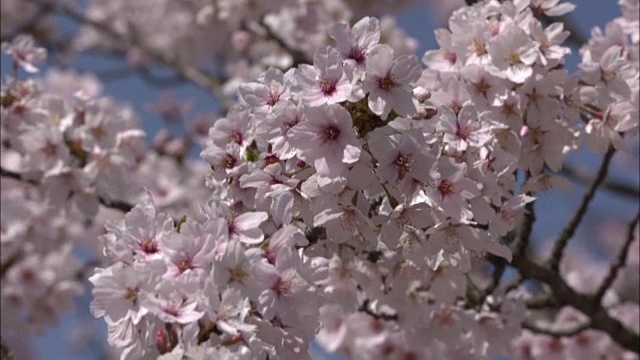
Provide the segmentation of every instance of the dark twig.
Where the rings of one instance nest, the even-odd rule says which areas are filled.
[[[265,23],[261,21],[261,26],[266,30],[267,39],[274,41],[292,57],[292,63],[291,67],[296,67],[300,64],[307,63],[311,62],[307,55],[301,51],[292,47],[288,44],[279,36]]]
[[[535,333],[548,335],[556,337],[569,337],[574,336],[583,331],[589,329],[591,325],[590,321],[583,322],[581,324],[566,328],[558,329],[547,327],[542,327],[536,324],[531,321],[526,321],[522,323],[522,327]]]
[[[640,189],[631,185],[618,182],[614,180],[607,179],[601,186],[602,188],[635,201],[640,197]],[[592,180],[592,176],[584,172],[565,164],[564,163],[561,173],[575,180],[583,182],[588,182]]]
[[[574,234],[577,228],[581,222],[598,188],[604,181],[607,175],[610,162],[615,152],[614,148],[610,146],[604,157],[597,173],[589,188],[585,193],[579,206],[575,213],[564,228],[556,241],[555,241],[551,256],[548,262],[549,265],[552,270],[557,271],[565,249],[569,241]]]
[[[367,297],[367,300],[366,298],[358,309],[359,312],[363,312],[369,315],[378,320],[391,321],[396,321],[398,320],[398,316],[397,314],[393,314],[377,313],[372,310],[369,305],[370,305],[370,301]]]
[[[122,201],[114,200],[110,200],[102,197],[98,197],[100,203],[104,206],[108,208],[116,209],[126,213],[133,209],[133,205]],[[0,174],[1,176],[29,183],[36,186],[39,182],[32,180],[24,180],[20,174],[0,167]]]
[[[627,231],[627,236],[623,245],[619,252],[617,257],[611,264],[609,272],[594,295],[593,301],[599,305],[606,292],[611,286],[615,280],[620,270],[626,265],[626,261],[630,247],[634,239],[634,231],[640,218],[640,212],[637,212],[631,222],[629,223]]]
[[[123,34],[115,30],[107,24],[87,17],[81,12],[70,6],[63,3],[54,3],[49,0],[30,0],[32,3],[37,4],[50,11],[54,11],[67,16],[76,21],[84,25],[90,26],[115,40],[124,44],[124,46],[138,48],[150,57],[176,71],[182,76],[197,85],[210,91],[220,102],[225,108],[229,108],[233,105],[223,92],[221,83],[214,77],[207,75],[196,68],[183,63],[179,59],[172,55],[149,46],[143,41],[137,38],[134,33]]]

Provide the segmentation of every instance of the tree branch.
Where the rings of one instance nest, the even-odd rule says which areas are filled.
[[[125,213],[129,212],[133,209],[133,205],[122,201],[115,200],[111,200],[98,196],[99,202],[105,207],[119,210]],[[38,185],[39,183],[33,180],[24,180],[20,174],[0,167],[0,176],[13,179],[24,182],[34,185]]]
[[[612,340],[624,348],[639,354],[640,352],[637,345],[640,344],[640,336],[620,323],[617,319],[613,318],[607,314],[606,309],[602,308],[599,303],[594,303],[591,297],[587,295],[578,293],[569,286],[562,278],[558,272],[553,270],[547,266],[539,264],[520,254],[514,254],[512,264],[524,277],[540,281],[546,283],[552,291],[556,299],[562,304],[572,306],[589,317],[591,321],[591,328],[602,331],[608,334]]]
[[[522,323],[522,327],[535,333],[539,334],[543,334],[556,337],[569,337],[574,336],[581,332],[590,328],[592,323],[589,321],[571,327],[558,329],[543,327],[541,327],[531,321],[526,321]]]
[[[640,195],[640,189],[636,188],[631,185],[607,179],[602,185],[602,188],[626,197],[629,196],[633,196],[636,200]],[[584,172],[565,164],[561,171],[562,174],[582,182],[588,182],[592,180],[592,177],[588,174]]]
[[[637,212],[628,226],[626,239],[615,260],[611,264],[609,272],[594,295],[593,301],[599,304],[607,291],[615,280],[620,270],[626,265],[626,261],[630,247],[634,239],[634,231],[637,224],[640,219],[640,212]]]
[[[227,98],[222,89],[222,86],[216,78],[202,72],[198,69],[183,63],[177,58],[171,55],[149,46],[139,39],[133,33],[123,34],[116,31],[107,24],[87,17],[79,11],[70,6],[63,3],[53,3],[49,0],[28,0],[33,3],[37,4],[50,11],[56,12],[67,16],[83,25],[90,26],[117,41],[124,43],[125,46],[139,48],[151,58],[171,68],[177,72],[182,76],[197,85],[208,90],[218,99],[222,106],[228,108],[232,106],[232,102]]]
[[[595,177],[588,190],[586,191],[578,208],[573,216],[569,221],[554,244],[551,257],[548,262],[552,270],[557,271],[565,249],[569,241],[574,234],[577,228],[581,222],[598,188],[604,181],[607,175],[609,164],[615,152],[614,148],[610,146],[602,161],[601,165]]]

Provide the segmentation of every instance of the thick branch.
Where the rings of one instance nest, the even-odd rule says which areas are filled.
[[[619,252],[617,257],[611,265],[609,272],[596,292],[594,296],[594,302],[600,303],[606,292],[611,286],[615,280],[620,270],[626,265],[626,261],[630,247],[634,239],[634,231],[637,224],[640,219],[640,213],[638,211],[628,226],[625,242]]]
[[[562,304],[572,306],[589,317],[591,321],[591,327],[604,332],[608,334],[612,340],[624,348],[634,352],[639,353],[638,344],[640,344],[640,336],[624,326],[617,320],[608,315],[605,309],[601,307],[599,303],[594,303],[591,297],[587,295],[578,293],[569,286],[562,278],[559,273],[546,266],[539,264],[520,254],[514,254],[512,264],[524,277],[540,281],[545,283],[549,286],[553,293],[555,298]]]
[[[126,213],[133,209],[133,205],[122,201],[112,200],[107,199],[102,197],[98,197],[100,203],[104,206],[108,208],[116,209]],[[37,181],[23,179],[20,174],[0,167],[0,176],[26,182],[33,185],[38,185]]]
[[[581,222],[598,188],[605,180],[608,170],[609,165],[615,151],[614,147],[610,147],[605,155],[598,171],[589,188],[585,193],[579,206],[572,218],[569,221],[554,244],[551,257],[548,262],[552,270],[557,271],[565,249],[569,241],[574,234],[577,228]]]
[[[34,3],[40,5],[44,8],[53,11],[63,14],[84,25],[90,26],[119,42],[123,42],[125,46],[139,48],[147,55],[157,61],[171,68],[195,84],[210,91],[220,102],[224,107],[229,108],[232,104],[222,90],[222,86],[216,78],[208,75],[193,67],[182,63],[178,58],[147,45],[144,41],[139,39],[133,33],[123,34],[116,31],[107,24],[87,17],[79,11],[70,6],[63,3],[53,3],[49,0],[28,0]]]

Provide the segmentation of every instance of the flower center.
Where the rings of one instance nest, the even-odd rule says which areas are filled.
[[[160,251],[158,248],[157,243],[154,238],[149,237],[145,237],[142,241],[140,245],[141,250],[146,254],[154,254]]]
[[[387,77],[381,78],[379,79],[378,84],[379,88],[384,89],[382,90],[388,91],[397,86],[397,84],[391,79],[389,75],[385,76]]]
[[[441,181],[438,187],[438,189],[443,198],[447,195],[454,193],[453,184],[449,181],[445,179]]]
[[[323,135],[323,139],[325,142],[328,141],[333,141],[337,139],[340,134],[340,130],[334,126],[330,126],[326,128],[325,129],[322,135]]]
[[[329,96],[333,95],[336,91],[336,85],[335,81],[328,79],[323,79],[321,80],[320,81],[320,87],[322,92],[325,96]]]
[[[364,63],[365,59],[365,55],[362,49],[358,46],[354,46],[351,50],[348,56],[348,58],[350,58],[356,61],[356,63],[360,64]]]

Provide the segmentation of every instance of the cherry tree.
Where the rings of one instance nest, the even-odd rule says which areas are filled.
[[[64,314],[78,310],[74,299],[90,292],[89,312],[107,325],[110,350],[121,359],[306,359],[311,345],[353,359],[638,359],[640,342],[638,213],[600,223],[593,239],[578,232],[598,192],[612,192],[637,201],[639,189],[607,174],[615,162],[638,172],[640,2],[619,0],[620,16],[583,37],[568,17],[576,6],[559,0],[469,1],[451,13],[445,28],[434,31],[438,47],[416,57],[417,42],[405,33],[392,14],[413,1],[299,0],[255,1],[153,0],[130,1],[2,0],[2,50],[11,68],[2,78],[0,138],[2,144],[1,299],[2,358],[26,358],[28,338],[56,325]],[[164,91],[158,103],[147,107],[168,126],[149,140],[133,107],[106,94],[103,82],[133,75]],[[564,227],[549,241],[534,239],[534,228],[543,226],[540,201],[549,191],[587,187]],[[165,90],[186,82],[210,94],[219,111],[188,118],[193,101],[179,101]],[[69,68],[74,57],[86,55],[123,59],[128,67],[115,72],[79,72]],[[601,162],[594,175],[571,166],[567,157],[586,152]],[[595,265],[585,251],[570,245],[598,241],[607,252]],[[571,56],[579,59],[576,71],[566,65]]]

